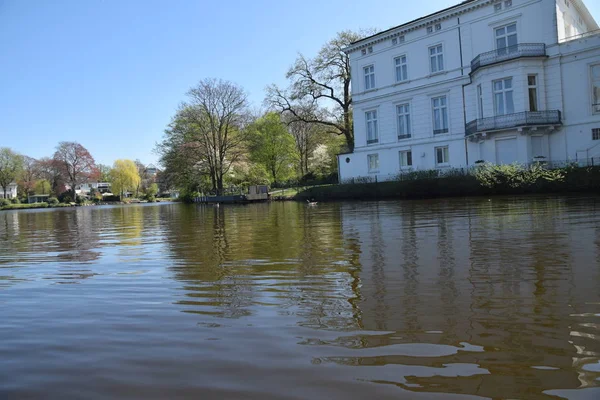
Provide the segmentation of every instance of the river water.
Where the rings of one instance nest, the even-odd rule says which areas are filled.
[[[600,399],[600,197],[504,197],[421,201],[325,203],[312,207],[297,202],[218,207],[168,204],[0,212],[0,399],[41,398],[76,399],[125,398],[162,399],[461,399],[465,398],[524,399]]]

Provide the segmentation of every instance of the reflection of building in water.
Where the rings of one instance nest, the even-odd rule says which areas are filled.
[[[462,342],[485,347],[483,353],[462,352],[436,361],[424,360],[424,364],[475,363],[491,373],[475,377],[433,378],[413,378],[412,382],[422,386],[421,390],[445,391],[451,388],[457,392],[504,398],[518,397],[527,391],[534,398],[544,390],[560,388],[576,388],[583,384],[589,385],[599,375],[584,371],[582,366],[598,355],[600,333],[593,317],[573,318],[573,313],[600,312],[597,306],[589,305],[599,301],[597,258],[598,251],[596,227],[600,213],[555,199],[495,199],[491,202],[486,199],[458,200],[346,204],[341,209],[343,232],[360,244],[360,300],[357,304],[364,329],[396,332],[393,336],[364,339],[365,346],[405,343],[439,343],[457,346]],[[361,365],[377,364],[414,363],[414,360],[382,356],[373,360],[362,360]],[[538,369],[533,367],[553,367],[559,370]],[[579,212],[586,216],[578,222]]]

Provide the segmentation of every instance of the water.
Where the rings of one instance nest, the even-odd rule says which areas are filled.
[[[289,399],[444,399],[449,398],[600,399],[600,197],[528,197],[510,198],[320,204],[315,207],[294,203],[212,207],[171,204],[0,212],[0,398]]]

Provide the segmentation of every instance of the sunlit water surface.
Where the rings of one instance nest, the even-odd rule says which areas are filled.
[[[600,399],[600,197],[510,197],[369,203],[324,203],[312,208],[298,202],[214,207],[169,204],[0,212],[0,398],[289,399],[427,399],[431,398]]]

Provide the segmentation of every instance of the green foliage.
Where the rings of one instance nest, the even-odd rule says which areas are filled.
[[[266,114],[250,126],[249,131],[250,157],[252,161],[262,166],[268,172],[271,182],[277,182],[282,181],[290,177],[294,172],[298,158],[296,150],[294,138],[288,131],[286,125],[282,122],[279,114],[271,112]]]
[[[179,198],[182,202],[187,203],[193,203],[195,198],[200,196],[200,193],[199,193],[195,191],[184,191],[180,193],[180,197]]]
[[[37,181],[35,185],[35,194],[50,194],[51,190],[51,185],[49,181],[45,179],[40,179],[42,180]]]
[[[52,206],[59,204],[59,202],[57,198],[53,197],[49,197],[47,200],[47,203]]]
[[[8,185],[17,181],[23,169],[23,156],[19,155],[8,148],[0,148],[0,191],[8,191]]]
[[[4,205],[4,207],[0,201],[0,210],[11,210],[28,209],[43,208],[47,208],[48,204],[44,202],[43,203],[21,204],[12,204]]]
[[[151,199],[154,200],[155,200],[157,193],[158,195],[159,190],[158,185],[155,183],[151,183],[146,190],[145,195],[146,199],[150,201]]]
[[[15,198],[10,199],[11,203],[14,204],[19,204],[21,203],[19,199],[15,197]]]
[[[133,161],[120,159],[115,161],[112,169],[110,172],[113,193],[122,195],[126,192],[135,190],[140,183],[141,179],[136,165]]]
[[[9,199],[1,198],[0,199],[0,207],[9,206],[11,203]]]
[[[488,188],[525,188],[530,187],[544,181],[548,182],[563,181],[565,176],[565,171],[556,169],[554,170],[547,169],[542,163],[535,163],[529,167],[523,166],[517,163],[504,165],[497,165],[489,163],[485,163],[475,168],[474,175],[481,185]]]

